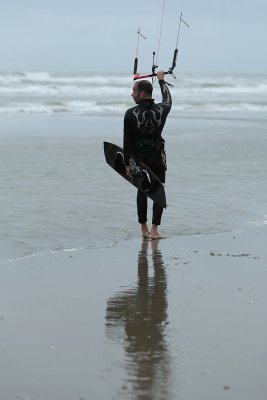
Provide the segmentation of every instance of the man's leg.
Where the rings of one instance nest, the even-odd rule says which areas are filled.
[[[161,220],[163,212],[163,208],[154,202],[153,205],[152,227],[151,230],[151,239],[159,239],[164,238],[159,234],[158,230],[158,226],[161,224]],[[165,183],[165,179],[166,173],[165,167],[162,163],[158,163],[160,164],[155,165],[151,168],[156,174],[159,178],[162,183]]]
[[[153,211],[152,224],[155,225],[160,225],[161,223],[161,219],[163,212],[163,207],[162,207],[158,205],[154,202],[153,205]]]
[[[154,202],[153,205],[153,215],[152,222],[151,235],[151,239],[159,239],[164,238],[159,234],[158,229],[159,224],[160,226],[162,214],[163,212],[163,208]]]
[[[144,193],[139,190],[138,189],[137,196],[137,207],[138,221],[141,225],[142,236],[145,237],[146,237],[149,235],[149,231],[147,225],[147,197]]]

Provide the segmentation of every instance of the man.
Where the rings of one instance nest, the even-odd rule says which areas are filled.
[[[132,97],[137,105],[127,110],[124,119],[124,160],[126,175],[131,177],[131,172],[129,164],[129,160],[132,153],[150,167],[153,172],[158,176],[162,183],[165,183],[166,161],[164,146],[164,141],[161,135],[165,123],[172,104],[171,96],[167,85],[164,79],[164,71],[158,71],[157,78],[160,86],[163,102],[156,104],[152,98],[153,86],[148,80],[141,80],[134,83]],[[137,208],[138,220],[141,225],[142,236],[147,237],[150,235],[151,239],[158,239],[163,238],[158,231],[163,211],[163,208],[158,205],[154,202],[153,205],[152,228],[150,233],[147,224],[147,196],[138,189],[137,196]]]

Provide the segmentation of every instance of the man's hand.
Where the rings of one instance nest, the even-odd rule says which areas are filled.
[[[129,165],[125,165],[125,172],[127,177],[132,178],[130,167]]]
[[[160,80],[164,80],[164,72],[165,71],[161,70],[157,72],[157,76],[158,82]]]

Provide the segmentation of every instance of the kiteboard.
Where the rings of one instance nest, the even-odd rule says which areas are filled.
[[[166,209],[166,199],[164,187],[163,185],[155,173],[147,166],[137,158],[133,156],[130,157],[129,163],[132,177],[128,177],[125,172],[124,157],[123,149],[115,144],[108,142],[104,142],[104,152],[107,164],[113,169],[120,175],[129,182],[144,193],[157,204],[162,207]]]

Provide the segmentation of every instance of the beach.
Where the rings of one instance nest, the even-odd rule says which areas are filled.
[[[115,246],[82,250],[78,252],[65,251],[28,258],[16,262],[1,265],[1,310],[0,314],[1,334],[1,398],[6,399],[70,400],[87,399],[193,399],[198,398],[215,399],[251,399],[264,400],[267,394],[266,373],[267,344],[266,333],[267,324],[266,313],[267,300],[266,291],[266,226],[252,228],[248,231],[174,238],[158,241],[143,241],[137,238]]]
[[[212,400],[265,400],[267,395],[266,372],[267,358],[266,277],[267,189],[266,182],[267,160],[266,76],[182,77],[174,91],[174,108],[164,130],[168,165],[166,185],[167,208],[164,212],[160,231],[166,238],[160,241],[142,240],[136,214],[136,191],[106,164],[103,152],[103,140],[122,145],[123,112],[131,102],[131,85],[125,77],[15,73],[0,75],[0,202],[1,216],[0,239],[0,375],[1,399],[6,400],[194,400],[198,398]]]

